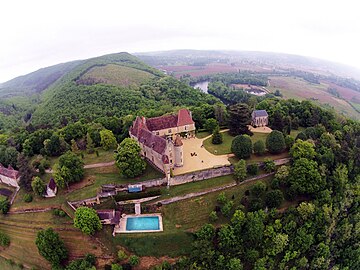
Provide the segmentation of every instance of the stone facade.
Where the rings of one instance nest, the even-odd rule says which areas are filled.
[[[175,115],[169,115],[152,118],[137,117],[129,131],[130,137],[136,140],[139,144],[142,150],[141,155],[157,168],[166,174],[166,176],[169,180],[171,169],[175,166],[183,166],[183,146],[181,136],[186,137],[191,137],[195,136],[195,124],[192,119],[190,110],[182,109]]]
[[[268,125],[268,115],[266,111],[264,110],[256,110],[252,112],[252,120],[251,125],[255,127],[263,127]]]

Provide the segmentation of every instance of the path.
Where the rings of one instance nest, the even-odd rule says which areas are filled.
[[[251,178],[239,183],[234,183],[219,187],[214,188],[200,192],[185,194],[185,195],[173,197],[169,199],[166,199],[155,202],[154,204],[160,203],[164,205],[187,199],[204,195],[210,193],[226,189],[233,187],[237,185],[239,186],[250,182],[264,178],[271,175],[275,174],[275,172],[271,172],[273,173],[264,174]]]
[[[84,169],[96,168],[103,167],[107,167],[111,166],[115,164],[115,161],[110,161],[112,162],[100,163],[90,164],[84,165]],[[51,169],[48,169],[44,171],[47,173],[51,173],[55,172]]]
[[[47,212],[57,208],[58,207],[48,207],[48,208],[32,209],[17,210],[13,211],[10,210],[8,213],[9,214],[17,214],[30,213],[34,213]]]

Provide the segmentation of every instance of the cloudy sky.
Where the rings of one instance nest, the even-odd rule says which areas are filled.
[[[220,1],[184,0],[179,1],[161,0],[105,0],[99,1],[85,0],[54,0],[50,1],[34,0],[5,0],[1,2],[0,26],[0,83],[40,68],[67,61],[87,58],[120,51],[137,52],[179,49],[209,49],[252,50],[290,53],[316,57],[347,64],[360,68],[360,20],[357,1],[321,0],[271,0],[240,0],[234,1],[224,0]]]

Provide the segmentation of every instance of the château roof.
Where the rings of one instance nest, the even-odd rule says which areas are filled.
[[[146,118],[137,116],[133,124],[130,128],[130,132],[133,136],[137,137],[139,142],[154,150],[156,152],[160,154],[164,154],[166,147],[166,139],[152,133],[155,131],[172,128],[180,126],[195,124],[192,119],[190,110],[184,109],[180,109],[177,115],[168,115],[146,119]],[[177,143],[179,146],[182,145],[181,139],[177,139]]]
[[[16,180],[19,176],[19,172],[17,170],[13,169],[11,165],[8,166],[8,168],[4,167],[0,162],[0,175],[2,175],[10,178]]]
[[[268,112],[267,114],[266,110],[254,110],[253,113],[254,116],[257,117],[261,117],[268,116]]]

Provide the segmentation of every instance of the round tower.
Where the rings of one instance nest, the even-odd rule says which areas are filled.
[[[183,144],[180,136],[178,135],[177,134],[174,142],[175,166],[179,167],[183,166]]]

